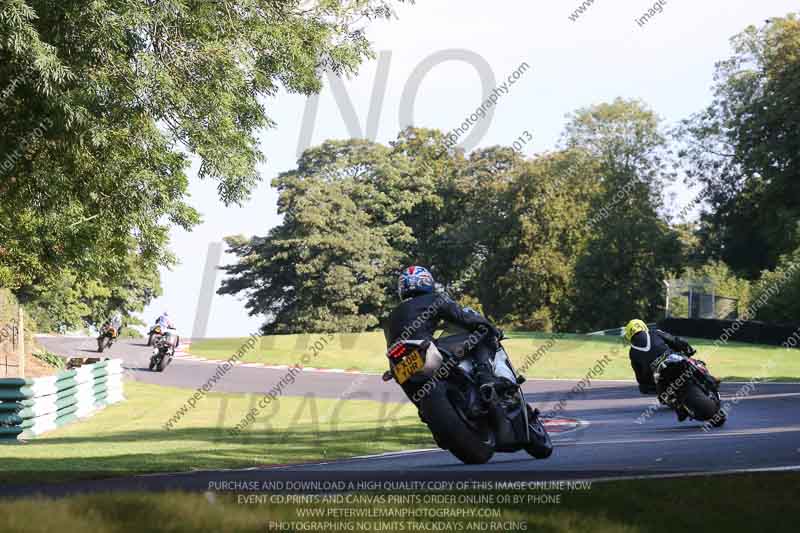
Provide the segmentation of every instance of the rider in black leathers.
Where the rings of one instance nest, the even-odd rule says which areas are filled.
[[[650,330],[642,320],[634,319],[629,322],[625,329],[625,338],[630,342],[631,348],[629,352],[629,357],[641,394],[659,394],[659,401],[665,403],[665,399],[657,388],[651,365],[654,361],[666,353],[670,352],[683,354],[690,357],[696,353],[689,343],[683,339],[658,329]],[[689,414],[682,408],[678,406],[676,413],[679,421],[685,420]]]
[[[441,323],[445,321],[459,325],[470,331],[479,333],[477,342],[471,348],[469,353],[475,362],[476,378],[479,384],[491,386],[494,382],[494,373],[491,366],[491,357],[496,349],[496,343],[501,334],[497,328],[487,319],[477,313],[463,309],[446,294],[434,292],[426,286],[420,291],[414,283],[403,290],[404,277],[411,271],[413,276],[420,270],[428,276],[427,269],[420,267],[408,267],[401,276],[399,290],[402,302],[390,315],[384,329],[388,347],[400,340],[433,340],[434,333]]]
[[[652,370],[650,366],[653,361],[668,351],[689,354],[694,352],[689,343],[679,337],[674,336],[661,330],[654,330],[645,332],[637,332],[631,339],[631,348],[628,355],[642,394],[652,394],[656,392],[656,386]]]

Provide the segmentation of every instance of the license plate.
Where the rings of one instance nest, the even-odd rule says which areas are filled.
[[[406,381],[413,375],[423,369],[424,365],[424,361],[420,353],[416,350],[414,350],[394,366],[394,374],[396,379],[399,384],[402,384]]]

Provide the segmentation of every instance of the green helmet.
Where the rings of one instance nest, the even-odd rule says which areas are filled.
[[[637,319],[633,319],[625,326],[624,331],[624,336],[626,341],[630,343],[632,338],[636,333],[640,332],[644,332],[648,330],[648,328],[644,321]]]

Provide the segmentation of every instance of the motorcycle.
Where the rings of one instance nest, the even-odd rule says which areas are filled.
[[[719,427],[726,422],[726,413],[721,408],[721,401],[719,391],[720,382],[711,375],[705,362],[693,358],[695,351],[691,349],[682,353],[667,352],[651,363],[659,400],[675,410],[683,408],[692,419],[700,421],[709,421],[712,426]]]
[[[475,366],[471,357],[466,356],[469,346],[474,346],[488,331],[487,327],[480,337],[449,324],[434,342],[413,340],[398,341],[389,347],[387,352],[390,368],[383,376],[384,381],[395,380],[417,406],[421,420],[427,425],[439,447],[449,451],[462,462],[468,464],[482,464],[488,462],[495,452],[513,452],[524,450],[537,459],[545,459],[554,452],[551,439],[538,415],[525,401],[521,387],[526,379],[515,372],[507,353],[501,343],[502,335],[497,340],[497,348],[492,359],[496,380],[494,387],[479,388],[474,375]]]
[[[155,344],[153,354],[150,359],[149,370],[154,371],[163,372],[172,360],[179,342],[179,337],[171,331],[168,331],[158,336],[154,342]]]
[[[118,333],[116,329],[109,324],[104,324],[101,329],[100,334],[97,339],[98,345],[98,352],[103,353],[105,349],[111,348],[111,347],[116,339]]]

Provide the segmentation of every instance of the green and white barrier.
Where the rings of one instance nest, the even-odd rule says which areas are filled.
[[[30,379],[11,378],[7,379],[0,379],[0,440],[11,440],[39,435],[62,426],[73,421],[87,418],[107,406],[124,400],[122,360],[118,359],[107,359],[97,363],[58,373],[54,376]]]

